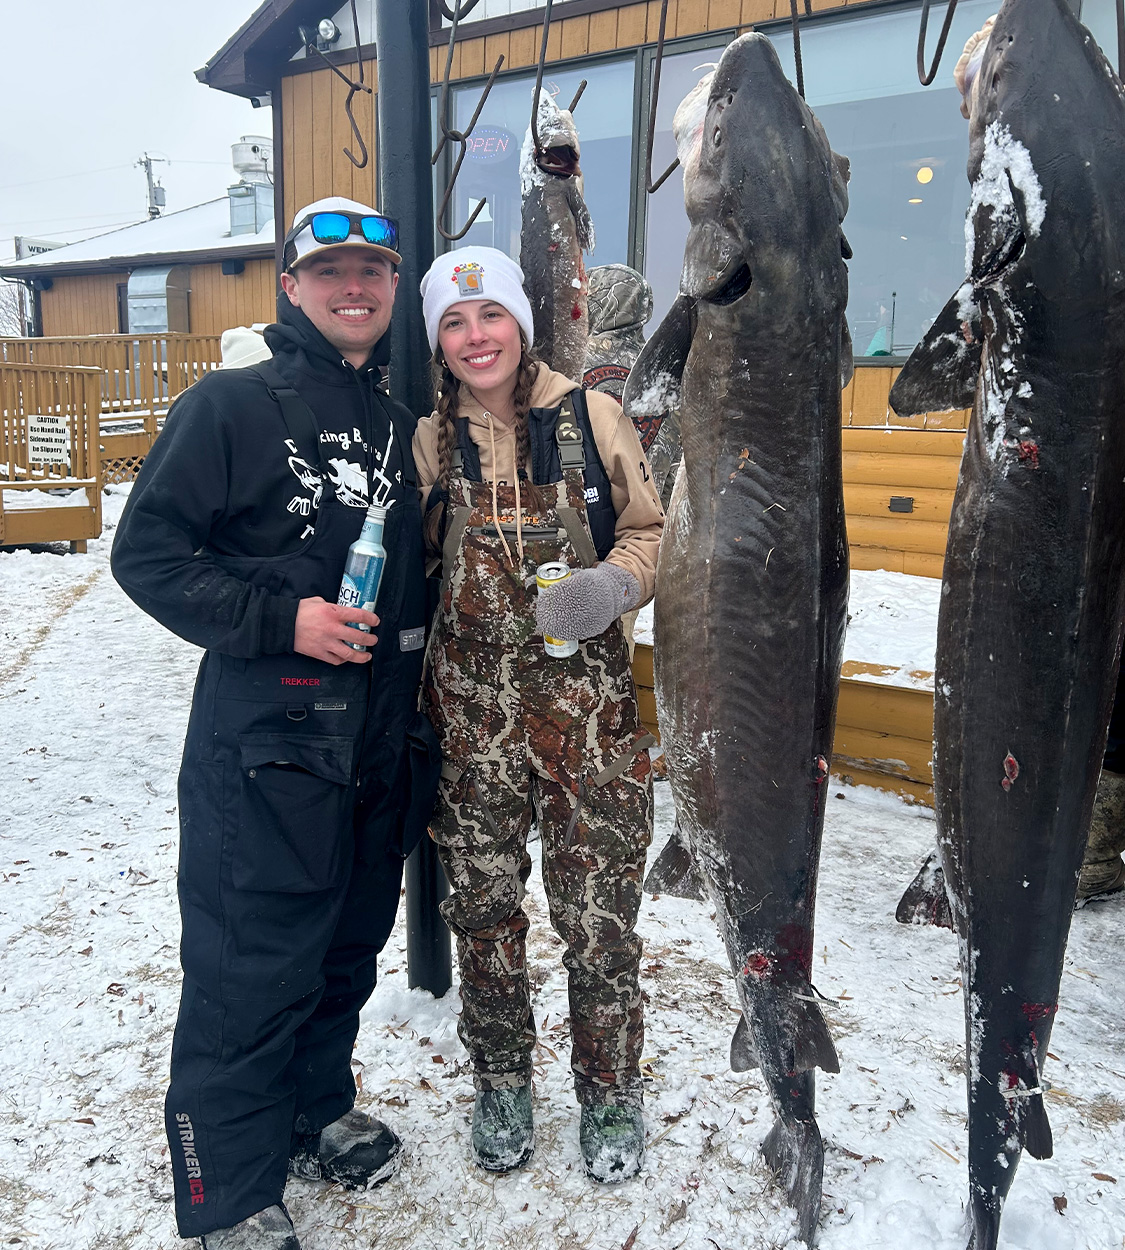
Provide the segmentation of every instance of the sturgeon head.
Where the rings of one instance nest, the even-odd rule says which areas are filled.
[[[1096,319],[1123,288],[1121,220],[1112,210],[1120,196],[1124,117],[1121,84],[1100,49],[1063,0],[1006,0],[992,27],[967,102],[971,108],[968,176],[972,189],[966,221],[966,279],[920,342],[892,389],[891,404],[901,416],[970,407],[981,383],[988,437],[995,455],[1006,445],[1014,454],[1036,436],[1027,419],[1038,381],[1052,387],[1042,370],[1057,371],[1061,354],[1074,350],[1091,366],[1100,336],[1091,335],[1087,317]]]
[[[850,372],[850,349],[844,352],[847,244],[839,227],[847,210],[848,161],[832,152],[822,126],[786,78],[770,40],[752,32],[731,43],[708,82],[701,122],[702,91],[687,98],[677,119],[684,169],[685,207],[690,221],[680,291],[703,307],[731,310],[711,318],[753,333],[759,350],[776,344],[787,359],[812,347],[822,352],[826,336],[836,357],[846,357]]]
[[[561,109],[546,89],[541,93],[536,122],[541,146],[537,149],[530,125],[524,139],[520,164],[522,213],[520,261],[533,314],[535,333],[534,353],[553,368],[573,379],[581,378],[588,330],[587,281],[582,255],[594,248],[594,228],[584,199],[579,136],[571,112]]]

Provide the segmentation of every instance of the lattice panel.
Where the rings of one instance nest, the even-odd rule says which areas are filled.
[[[134,456],[102,460],[102,485],[126,483],[135,479],[144,461],[144,456]]]

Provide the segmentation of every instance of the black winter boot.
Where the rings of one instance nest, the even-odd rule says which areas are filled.
[[[385,1181],[396,1172],[401,1161],[402,1143],[396,1134],[380,1121],[354,1108],[318,1133],[298,1136],[291,1152],[289,1172],[304,1179],[337,1182],[347,1188],[366,1189]]]
[[[580,1146],[587,1173],[594,1179],[604,1183],[628,1180],[639,1172],[644,1159],[644,1126],[641,1108],[636,1105],[582,1105],[580,1123]]]
[[[530,1084],[519,1087],[481,1091],[477,1093],[472,1118],[471,1140],[473,1156],[478,1164],[487,1170],[505,1172],[519,1167],[529,1159],[534,1147],[534,1136]]]
[[[274,1205],[228,1228],[208,1233],[201,1238],[202,1250],[300,1250],[300,1245],[287,1213],[282,1205]]]

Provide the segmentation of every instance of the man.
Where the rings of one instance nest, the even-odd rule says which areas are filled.
[[[178,635],[206,649],[197,681],[180,776],[180,896],[184,980],[166,1108],[180,1234],[201,1237],[204,1250],[300,1250],[282,1199],[287,1172],[362,1187],[387,1178],[396,1168],[402,1144],[390,1129],[355,1109],[351,1059],[360,1010],[375,985],[376,959],[394,923],[404,858],[423,829],[436,788],[437,744],[416,705],[424,642],[424,573],[419,508],[411,446],[415,418],[379,389],[400,262],[394,223],[356,202],[333,196],[299,211],[284,244],[278,323],[264,331],[272,361],[209,374],[177,401],[136,482],[113,546],[113,574],[138,605]],[[359,535],[369,502],[385,503],[387,560],[376,613],[335,605],[348,547]]]

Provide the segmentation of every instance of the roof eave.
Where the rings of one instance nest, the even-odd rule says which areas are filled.
[[[23,263],[18,267],[0,266],[0,278],[26,280],[43,277],[62,277],[128,271],[143,266],[168,266],[182,264],[197,265],[219,263],[226,260],[250,260],[274,258],[275,250],[273,243],[259,243],[252,246],[203,249],[176,252],[156,253],[76,261],[51,263],[45,260],[32,266]]]
[[[266,0],[231,38],[196,74],[197,80],[210,87],[249,98],[273,90],[284,64],[302,47],[297,26],[313,22],[324,16],[324,0]]]

